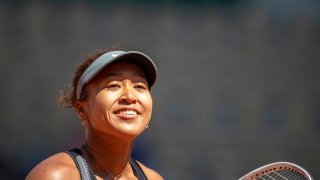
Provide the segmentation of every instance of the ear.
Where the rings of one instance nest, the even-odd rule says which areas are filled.
[[[81,121],[81,124],[84,126],[88,125],[87,124],[88,118],[87,114],[84,109],[84,105],[83,102],[77,101],[75,105],[75,110],[77,114],[77,115]]]

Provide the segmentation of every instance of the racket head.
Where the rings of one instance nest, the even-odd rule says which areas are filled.
[[[240,180],[253,180],[274,179],[278,180],[282,179],[290,179],[294,176],[296,180],[313,180],[312,176],[303,168],[299,166],[296,164],[288,162],[276,162],[261,167],[254,170],[250,172],[244,176],[239,179]]]

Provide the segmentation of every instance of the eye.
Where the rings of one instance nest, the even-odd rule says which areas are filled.
[[[113,90],[120,88],[121,88],[119,84],[113,83],[108,85],[107,84],[107,88]]]
[[[148,90],[148,89],[147,85],[146,85],[142,83],[137,83],[138,84],[134,85],[134,88],[140,90]]]

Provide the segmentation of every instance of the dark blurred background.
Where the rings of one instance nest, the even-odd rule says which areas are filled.
[[[2,115],[0,127],[0,179],[23,179],[32,168],[43,159],[53,154],[83,144],[82,128],[73,110],[62,108],[56,101],[59,92],[68,86],[76,68],[87,54],[99,48],[109,48],[115,45],[127,50],[136,50],[144,52],[154,59],[159,68],[159,77],[157,85],[153,88],[154,108],[152,121],[148,129],[137,141],[134,156],[161,174],[167,179],[217,179],[226,180],[239,178],[248,172],[263,165],[278,161],[289,161],[300,165],[309,171],[316,179],[320,177],[320,87],[319,83],[320,53],[320,2],[316,0],[164,0],[153,1],[143,0],[138,1],[68,0],[25,1],[21,0],[0,1],[0,78],[1,82],[0,111]]]

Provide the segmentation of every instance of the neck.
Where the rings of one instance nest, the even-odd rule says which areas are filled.
[[[89,134],[86,138],[86,145],[88,157],[90,165],[95,172],[103,177],[108,176],[116,177],[122,174],[126,169],[133,147],[134,141],[125,141],[121,139],[113,137],[110,138],[106,135],[100,135],[94,136],[96,135]]]

